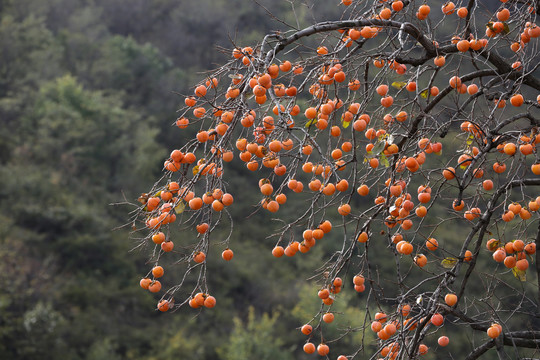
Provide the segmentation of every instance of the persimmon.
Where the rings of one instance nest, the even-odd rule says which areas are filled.
[[[140,280],[140,287],[144,289],[149,289],[149,287],[152,282],[152,280],[148,278],[144,278]]]
[[[208,295],[204,300],[204,304],[203,302],[204,307],[208,308],[212,308],[215,307],[216,303],[216,300],[214,296]]]
[[[160,282],[161,281],[156,280],[152,280],[148,287],[149,292],[156,293],[160,291],[162,286]]]
[[[361,243],[365,243],[367,242],[369,237],[368,236],[367,232],[364,231],[359,234],[357,238],[357,241]]]
[[[504,153],[510,156],[512,156],[516,153],[517,149],[516,145],[513,143],[508,143],[504,145],[503,149]]]
[[[361,84],[359,80],[355,79],[354,79],[349,82],[348,87],[351,91],[355,91],[359,89]]]
[[[312,354],[315,353],[316,349],[315,345],[313,343],[309,342],[303,345],[303,351],[308,354]]]
[[[430,321],[433,325],[437,326],[441,326],[442,325],[444,321],[444,317],[440,314],[439,313],[435,313],[431,318]]]
[[[430,12],[430,6],[425,4],[423,5],[421,5],[418,10],[418,13],[423,16],[427,16]]]
[[[382,106],[388,108],[386,107],[390,107],[393,104],[394,100],[392,96],[384,96],[380,101]]]
[[[222,252],[222,257],[225,261],[229,261],[233,258],[234,254],[232,250],[228,248]]]
[[[155,266],[152,270],[152,275],[153,273],[154,278],[158,278],[163,276],[164,275],[164,271],[163,267],[159,266]]]
[[[305,335],[310,335],[312,332],[312,326],[308,324],[306,324],[301,327],[301,332]]]
[[[388,91],[388,86],[384,84],[382,84],[377,87],[376,91],[379,95],[383,97],[387,95]]]
[[[461,79],[457,76],[452,76],[449,81],[449,85],[453,88],[457,88],[461,86]]]
[[[499,336],[501,332],[497,326],[490,326],[487,330],[487,334],[490,338],[494,339],[498,337]]]
[[[465,52],[469,50],[470,46],[470,44],[468,40],[461,40],[456,44],[457,50],[461,52]]]
[[[497,173],[503,173],[506,169],[506,164],[498,162],[497,162],[493,164],[493,170]]]
[[[468,9],[465,7],[460,7],[457,11],[457,13],[458,17],[462,18],[466,18],[468,14]]]
[[[429,238],[426,242],[425,244],[427,249],[431,250],[429,251],[434,251],[438,249],[438,241],[434,238]]]
[[[532,242],[525,245],[524,250],[527,254],[531,255],[535,253],[536,251],[536,244],[533,242]]]
[[[207,91],[207,90],[206,86],[202,85],[200,85],[196,87],[194,91],[195,95],[199,97],[204,97],[206,95]]]
[[[279,258],[279,257],[283,256],[284,252],[284,248],[281,246],[276,246],[272,251],[272,255]]]
[[[324,322],[329,323],[333,322],[335,317],[333,313],[328,312],[324,314],[322,318]]]
[[[445,295],[445,303],[449,306],[451,307],[455,305],[456,304],[458,299],[456,295],[451,293]]]
[[[319,344],[317,348],[317,352],[320,356],[324,356],[328,355],[329,351],[329,346],[325,344],[321,343],[322,344]]]
[[[170,302],[167,300],[160,300],[157,307],[159,311],[164,312],[168,311],[170,307]]]
[[[445,65],[445,57],[443,56],[438,56],[434,58],[434,64],[439,67],[441,67]]]
[[[442,6],[442,10],[443,14],[448,15],[453,14],[455,10],[455,4],[451,1],[446,3]]]
[[[444,168],[443,173],[442,171],[444,177],[448,180],[454,179],[455,177],[455,169],[453,167],[449,167],[445,169]]]
[[[166,241],[162,243],[161,244],[161,248],[164,252],[168,252],[172,251],[174,247],[174,243],[171,241]]]
[[[515,267],[517,262],[516,257],[512,255],[507,255],[509,256],[506,256],[503,262],[504,264],[507,268],[511,268]]]
[[[419,254],[415,256],[414,261],[419,267],[424,267],[427,263],[427,258],[426,256],[422,254]]]
[[[439,346],[444,347],[448,345],[449,343],[449,338],[446,336],[441,336],[438,338],[438,342]]]

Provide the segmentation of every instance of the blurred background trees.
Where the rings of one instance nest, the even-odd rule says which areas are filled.
[[[153,310],[155,298],[137,286],[146,255],[135,249],[138,265],[128,253],[136,245],[128,240],[128,228],[112,231],[123,223],[130,208],[108,206],[126,199],[132,200],[160,174],[162,158],[182,141],[179,133],[171,130],[182,96],[202,74],[226,57],[216,47],[232,48],[232,42],[246,43],[279,26],[260,5],[250,1],[106,0],[91,1],[73,0],[1,0],[0,6],[0,190],[0,359],[178,359],[228,359],[254,351],[264,358],[293,351],[297,334],[290,335],[296,323],[288,317],[297,297],[293,290],[277,286],[283,280],[295,284],[294,266],[270,271],[273,280],[259,278],[271,256],[263,239],[249,239],[250,228],[238,229],[239,242],[246,244],[215,282],[220,284],[219,293],[230,295],[230,303],[222,302],[214,313],[194,318],[192,313],[160,314]],[[271,7],[278,17],[291,19],[290,4],[283,2]],[[298,14],[307,22],[313,14],[309,6],[298,4]],[[232,346],[250,338],[250,332],[260,330],[262,335],[240,349]],[[272,336],[277,349],[255,350]],[[264,252],[269,254],[257,264],[249,264],[249,256]],[[278,297],[288,299],[278,314],[273,307]],[[238,165],[238,186],[242,186],[246,171]],[[246,193],[246,206],[237,210],[237,215],[252,205]],[[267,226],[258,217],[251,227]],[[336,5],[323,5],[338,14]]]

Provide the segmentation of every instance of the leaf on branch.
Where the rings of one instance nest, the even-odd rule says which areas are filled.
[[[313,119],[307,122],[305,126],[307,128],[316,123],[317,121],[316,117],[315,119]]]
[[[406,82],[400,81],[396,81],[391,84],[391,86],[397,89],[400,89],[406,86],[407,84]]]
[[[466,142],[467,146],[468,146],[472,145],[474,138],[475,137],[471,134],[469,134],[469,135]]]
[[[386,142],[384,141],[377,141],[371,151],[374,156],[376,156],[380,154],[385,148]]]
[[[379,159],[381,164],[385,166],[387,169],[390,165],[390,164],[387,158],[384,154],[381,154]]]
[[[345,129],[349,127],[350,123],[350,121],[343,121],[342,124],[343,128]]]
[[[494,241],[489,244],[489,249],[490,251],[494,251],[498,248],[501,247],[501,241]]]
[[[441,264],[444,268],[449,269],[453,267],[456,263],[457,265],[458,259],[450,257],[447,257],[441,261]]]
[[[420,94],[421,97],[425,99],[427,98],[429,93],[427,89],[423,91]]]
[[[194,166],[192,171],[193,173],[193,175],[197,175],[199,171],[199,166],[197,165],[195,166]]]
[[[508,34],[510,31],[510,29],[507,23],[506,22],[502,24],[504,25],[503,28],[503,32],[504,34]]]
[[[513,267],[515,268],[512,268],[512,272],[515,277],[522,282],[525,282],[526,280],[526,271],[519,270],[517,267]]]
[[[174,209],[177,214],[181,214],[184,211],[186,204],[183,200],[180,200],[178,204]]]

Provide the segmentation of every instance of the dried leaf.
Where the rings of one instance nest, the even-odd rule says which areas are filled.
[[[400,89],[406,86],[407,84],[406,82],[398,81],[391,83],[391,86],[397,89]]]

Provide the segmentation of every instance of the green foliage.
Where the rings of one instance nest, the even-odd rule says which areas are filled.
[[[234,318],[234,327],[229,339],[225,346],[217,349],[218,354],[222,360],[253,359],[269,360],[276,359],[292,359],[292,355],[282,347],[284,343],[283,341],[274,330],[276,322],[279,320],[279,313],[275,313],[271,316],[266,313],[259,317],[255,316],[255,311],[253,307],[249,307],[247,319],[245,323],[237,317]]]

